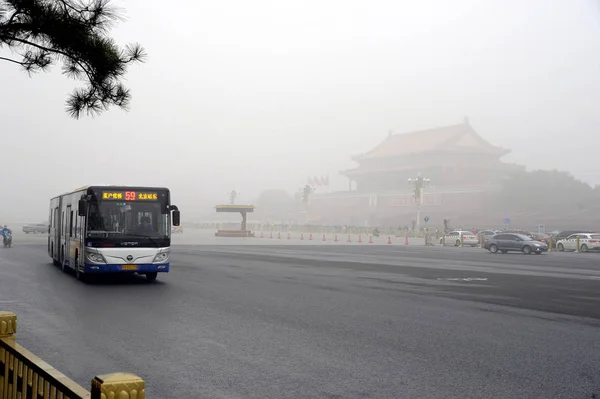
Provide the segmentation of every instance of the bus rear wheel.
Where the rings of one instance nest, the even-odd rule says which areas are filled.
[[[157,278],[158,273],[156,272],[149,272],[145,274],[147,280],[150,281],[155,281]]]

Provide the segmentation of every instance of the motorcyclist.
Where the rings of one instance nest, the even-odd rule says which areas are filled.
[[[4,225],[0,231],[0,235],[5,236],[8,234],[12,234],[12,230],[7,227],[7,225]]]
[[[6,246],[7,242],[7,241],[12,234],[12,230],[7,227],[7,225],[4,225],[0,230],[0,235],[4,236],[3,237],[3,241]]]

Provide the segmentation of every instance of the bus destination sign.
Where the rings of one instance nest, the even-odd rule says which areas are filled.
[[[102,200],[114,200],[137,201],[158,201],[158,193],[154,192],[147,192],[125,191],[102,191]]]

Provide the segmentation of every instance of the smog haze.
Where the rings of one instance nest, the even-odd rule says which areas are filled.
[[[282,189],[296,193],[309,176],[330,175],[333,189],[345,189],[348,181],[337,172],[353,166],[351,156],[370,150],[392,133],[400,133],[460,123],[466,117],[477,132],[491,144],[513,150],[503,161],[526,165],[528,169],[560,169],[592,185],[600,183],[595,164],[600,124],[600,10],[595,0],[478,1],[474,0],[370,1],[340,0],[199,2],[115,1],[126,17],[111,33],[120,46],[139,41],[148,51],[147,63],[130,66],[125,83],[133,93],[130,112],[113,108],[97,117],[74,120],[65,112],[65,100],[72,89],[82,84],[60,74],[60,66],[30,77],[12,63],[0,62],[3,172],[1,222],[47,220],[48,198],[87,184],[122,184],[168,186],[175,201],[189,218],[205,213],[201,208],[227,201],[227,193],[233,189],[240,193],[239,202],[250,202],[266,189]],[[0,49],[0,55],[11,55],[7,49]]]

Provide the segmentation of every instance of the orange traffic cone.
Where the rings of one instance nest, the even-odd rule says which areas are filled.
[[[358,243],[362,243],[362,239],[360,235],[359,235],[358,239]]]
[[[369,244],[373,244],[373,241],[372,236],[369,236],[369,241],[368,242]]]
[[[391,237],[392,236],[389,236],[387,242],[387,244],[392,244]]]
[[[409,244],[408,236],[405,236],[405,240],[404,245],[408,246]]]
[[[352,242],[351,235],[348,235],[347,242],[347,243],[351,243]]]

